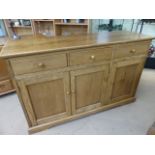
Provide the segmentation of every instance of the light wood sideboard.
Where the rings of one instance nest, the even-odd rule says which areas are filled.
[[[15,90],[13,86],[12,82],[9,75],[6,63],[6,61],[0,58],[0,96],[10,93],[14,92]],[[7,40],[7,38],[0,38],[0,53],[4,45]]]
[[[14,81],[21,104],[29,125],[29,133],[34,133],[61,123],[91,114],[118,106],[129,103],[135,100],[135,94],[147,55],[147,51],[153,37],[127,32],[107,32],[103,33],[71,36],[54,37],[53,39],[46,38],[42,36],[29,37],[16,41],[9,41],[2,51],[0,56],[7,60],[10,73]]]

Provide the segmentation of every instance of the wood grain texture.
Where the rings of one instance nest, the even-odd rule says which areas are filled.
[[[68,66],[67,65],[67,61],[66,54],[47,54],[45,55],[30,56],[19,58],[17,58],[11,59],[10,63],[11,63],[15,76],[16,75],[28,73],[30,73],[42,71],[64,67]]]
[[[120,58],[127,57],[135,56],[141,54],[147,54],[148,52],[148,46],[150,42],[149,40],[145,40],[147,41],[136,42],[121,44],[123,45],[118,44],[117,50],[118,51],[113,53],[114,55],[113,54],[114,59]]]
[[[109,109],[117,107],[123,105],[128,104],[135,101],[135,98],[128,98],[128,99],[117,102],[107,105],[94,109],[91,110],[84,113],[80,113],[73,115],[72,115],[68,117],[63,118],[55,121],[50,121],[46,123],[42,124],[40,124],[37,126],[30,127],[28,131],[29,133],[30,134],[31,134],[47,129],[60,124],[70,121],[80,118],[88,116],[94,114],[98,112],[102,112]]]
[[[29,94],[26,86],[24,80],[22,81],[18,81],[17,85],[20,91],[20,95],[22,99],[25,110],[31,123],[30,125],[33,126],[37,125],[37,121],[36,116],[34,112],[30,97],[29,98]]]
[[[11,79],[10,80],[9,72],[7,68],[7,64],[5,60],[1,58],[0,59],[0,96],[3,95],[13,92],[14,90]],[[6,38],[2,38],[1,37],[0,42],[2,45],[5,44],[6,40]],[[1,49],[4,47],[0,45],[0,51],[1,53]]]
[[[70,115],[70,99],[69,94],[66,93],[69,91],[68,73],[64,72],[65,73],[59,73],[51,74],[46,75],[46,78],[44,78],[44,74],[39,75],[41,76],[36,76],[35,74],[30,78],[24,77],[26,78],[21,81],[17,82],[17,83],[22,92],[21,98],[26,101],[24,101],[26,105],[25,105],[29,114],[28,115],[30,116],[30,120],[34,122],[32,125],[35,124],[36,126],[37,122],[47,122],[44,120],[48,120],[47,117],[50,117],[55,119],[53,120],[60,118],[60,114],[62,114],[61,118],[62,117],[66,117],[64,116]]]
[[[87,64],[91,63],[100,62],[112,59],[113,46],[108,46],[106,47],[101,47],[91,48],[87,48],[79,50],[75,50],[71,51],[70,56],[70,65],[78,65]]]
[[[3,80],[9,78],[9,73],[7,69],[6,61],[0,58],[0,80]]]
[[[4,92],[8,92],[12,90],[13,88],[11,80],[7,79],[8,80],[4,80],[0,82],[0,94],[3,94]]]
[[[102,100],[104,101],[103,95],[105,92],[106,88],[107,78],[105,81],[105,77],[107,77],[107,73],[108,66],[106,65],[104,66],[92,67],[90,68],[73,71],[71,71],[71,84],[72,102],[72,109],[73,113],[83,112],[99,106],[102,106]],[[96,106],[91,106],[94,105]]]
[[[44,82],[40,83],[30,84],[32,85],[27,86],[28,91],[30,96],[32,105],[34,109],[37,119],[44,118],[42,117],[47,117],[52,115],[56,115],[56,114],[65,112],[65,108],[64,87],[62,79],[56,79],[58,80]],[[37,96],[36,94],[37,92]]]
[[[143,68],[144,61],[144,58],[140,58],[136,57],[138,58],[126,61],[121,61],[114,64],[113,65],[113,70],[114,74],[113,75],[113,79],[112,86],[113,86],[112,90],[112,94],[111,96],[112,102],[118,101],[120,100],[134,96],[135,89],[135,85],[137,84],[139,76],[140,75]]]
[[[0,58],[0,81],[8,78],[9,77],[9,73],[8,72],[6,63],[4,59]],[[0,46],[0,53],[1,51],[1,50],[3,46]]]
[[[3,51],[2,56],[6,57],[10,65],[11,72],[17,86],[19,96],[30,127],[29,132],[35,132],[59,124],[66,121],[75,119],[93,113],[128,103],[134,100],[136,91],[146,58],[148,49],[151,41],[151,37],[127,32],[113,32],[111,33],[96,34],[88,35],[84,35],[65,37],[54,37],[53,39],[49,39],[42,37],[31,39],[31,43],[28,41],[20,40],[15,43],[9,42]],[[43,68],[37,68],[36,65],[41,63],[45,65]],[[21,49],[21,47],[28,47],[26,50],[24,53]],[[9,48],[12,53],[9,52]]]
[[[34,36],[24,37],[20,40],[12,41],[14,40],[9,40],[6,45],[3,49],[0,55],[2,57],[14,57],[23,55],[27,55],[41,53],[49,52],[53,52],[71,49],[82,48],[87,47],[98,46],[102,45],[115,44],[133,41],[148,40],[150,40],[154,38],[152,37],[138,34],[134,33],[119,31],[120,32],[108,32],[93,34],[78,35],[68,36],[59,36],[57,37],[49,38],[42,36]]]

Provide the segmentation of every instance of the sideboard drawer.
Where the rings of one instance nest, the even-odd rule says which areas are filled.
[[[12,89],[13,85],[12,87],[12,84],[10,80],[6,80],[4,81],[0,81],[0,93],[2,93]]]
[[[114,59],[117,58],[129,57],[141,54],[145,54],[146,56],[149,45],[150,42],[148,41],[140,41],[142,42],[137,42],[127,43],[119,44],[117,49],[114,53],[113,55]]]
[[[106,60],[110,60],[112,57],[112,51],[113,47],[109,46],[105,47],[99,47],[87,48],[75,51],[70,53],[70,65],[76,65],[87,64],[91,63],[98,62]]]
[[[23,74],[27,73],[31,73],[41,71],[52,69],[60,68],[62,67],[66,67],[67,65],[67,61],[66,54],[62,53],[64,54],[49,54],[41,55],[29,56],[18,58],[14,58],[10,60],[11,65],[13,69],[15,75]]]

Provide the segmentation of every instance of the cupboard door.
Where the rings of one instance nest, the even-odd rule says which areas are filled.
[[[140,76],[143,68],[144,62],[144,58],[138,58],[135,60],[129,60],[117,62],[114,64],[113,65],[113,75],[112,90],[111,99],[113,102],[128,98],[133,97],[136,91],[136,87],[137,87]]]
[[[71,71],[71,82],[72,100],[72,110],[73,114],[89,111],[91,110],[102,106],[106,100],[107,94],[106,96],[106,91],[108,80],[108,76],[109,66],[107,65],[103,65],[105,66],[100,66],[91,68],[81,69],[73,71]]]
[[[44,123],[67,117],[71,113],[70,104],[70,97],[69,93],[70,89],[69,82],[69,73],[67,72],[63,72],[59,73],[47,73],[49,74],[40,73],[40,75],[37,74],[30,77],[25,77],[25,78],[18,81],[18,85],[21,93],[22,99],[32,125],[33,126],[35,125]]]

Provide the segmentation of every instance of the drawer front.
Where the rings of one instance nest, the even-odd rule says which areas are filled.
[[[1,93],[11,90],[13,88],[12,84],[10,80],[6,80],[4,81],[0,81],[0,93]]]
[[[12,67],[15,75],[23,74],[27,73],[31,73],[35,72],[42,71],[46,70],[59,68],[67,66],[67,61],[66,54],[62,53],[64,54],[50,54],[42,55],[28,56],[19,58],[15,58],[10,60],[11,64]]]
[[[147,52],[149,47],[150,41],[141,41],[143,42],[138,42],[126,43],[118,45],[117,49],[114,53],[113,55],[115,60],[115,58],[120,58],[133,56],[142,54],[146,54],[147,56]]]
[[[70,53],[70,65],[75,65],[88,64],[98,62],[109,60],[112,58],[112,51],[113,47],[107,46],[109,47],[104,47],[88,48],[74,51]]]

